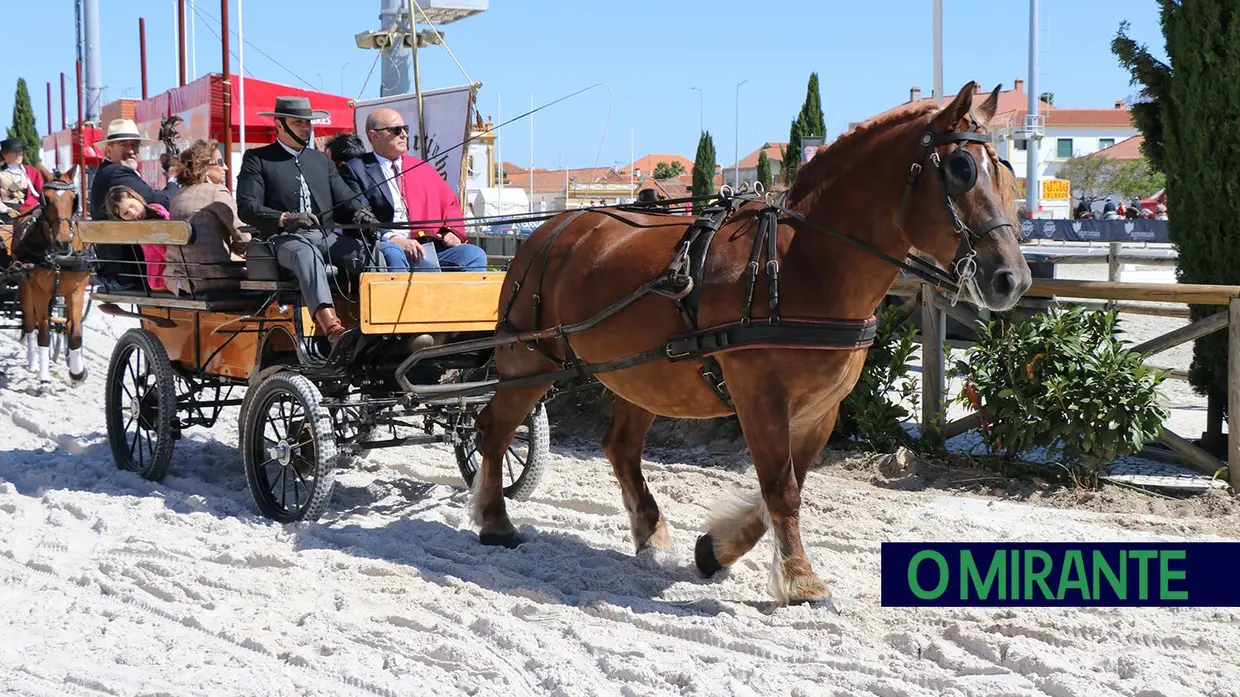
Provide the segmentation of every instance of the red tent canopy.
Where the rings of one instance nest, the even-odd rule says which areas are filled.
[[[180,115],[184,122],[178,129],[185,139],[210,138],[222,141],[224,134],[223,75],[212,73],[182,87],[174,88],[148,99],[137,102],[134,107],[135,119],[146,137],[157,138],[159,121],[170,114]],[[315,136],[329,136],[353,129],[353,109],[350,98],[248,77],[244,81],[246,139],[247,145],[255,143],[265,144],[275,139],[274,119],[260,116],[260,112],[270,111],[277,96],[301,96],[309,99],[313,108],[329,112],[328,117],[314,122]],[[239,75],[231,75],[231,116],[234,143],[240,143],[241,109],[241,87]]]
[[[1149,197],[1140,201],[1142,207],[1152,211],[1156,209],[1157,205],[1161,204],[1165,206],[1167,201],[1166,190],[1164,189]]]

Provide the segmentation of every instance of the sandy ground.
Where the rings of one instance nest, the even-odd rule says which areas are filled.
[[[743,448],[652,446],[644,465],[650,485],[674,529],[674,553],[633,557],[618,489],[592,435],[557,431],[550,468],[532,500],[509,505],[514,521],[530,541],[515,551],[481,547],[467,519],[468,497],[447,447],[376,451],[364,467],[341,473],[329,513],[316,523],[278,525],[256,515],[236,449],[235,411],[209,432],[194,428],[177,446],[170,475],[157,485],[115,468],[105,436],[102,385],[113,341],[129,322],[91,313],[87,337],[88,381],[71,389],[62,364],[54,388],[40,395],[12,335],[0,341],[0,529],[0,692],[17,695],[98,696],[215,695],[1043,695],[1071,697],[1240,694],[1240,672],[1231,651],[1240,641],[1240,611],[1232,609],[910,609],[881,607],[879,549],[884,540],[1240,540],[1235,503],[1220,492],[1177,502],[1113,488],[1092,495],[980,471],[942,471],[932,463],[894,478],[882,475],[877,457],[832,455],[810,478],[804,501],[803,533],[813,564],[839,597],[843,615],[809,607],[775,607],[768,594],[769,537],[724,576],[703,581],[691,567],[692,546],[714,501],[755,484]]]

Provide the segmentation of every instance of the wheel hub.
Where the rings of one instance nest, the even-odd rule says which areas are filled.
[[[269,457],[277,462],[282,466],[286,466],[290,463],[292,455],[292,446],[288,441],[282,439],[276,443],[274,447],[269,450]]]

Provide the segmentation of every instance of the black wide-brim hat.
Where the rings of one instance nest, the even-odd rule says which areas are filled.
[[[1,141],[0,142],[0,154],[12,151],[17,151],[24,152],[25,148],[25,143],[20,139],[15,137],[13,138],[7,138]]]
[[[258,116],[283,117],[311,120],[329,117],[329,111],[312,109],[308,97],[277,97],[273,111],[269,112],[260,112]]]

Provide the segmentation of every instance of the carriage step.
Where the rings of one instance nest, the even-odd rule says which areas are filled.
[[[116,316],[134,318],[151,323],[160,328],[172,328],[177,326],[175,321],[167,318],[141,314],[121,309],[117,304],[109,302],[99,305],[99,311],[112,316]]]
[[[412,396],[422,398],[435,398],[446,399],[482,395],[491,393],[500,382],[499,378],[483,381],[441,384],[417,385],[407,383],[402,387]]]

